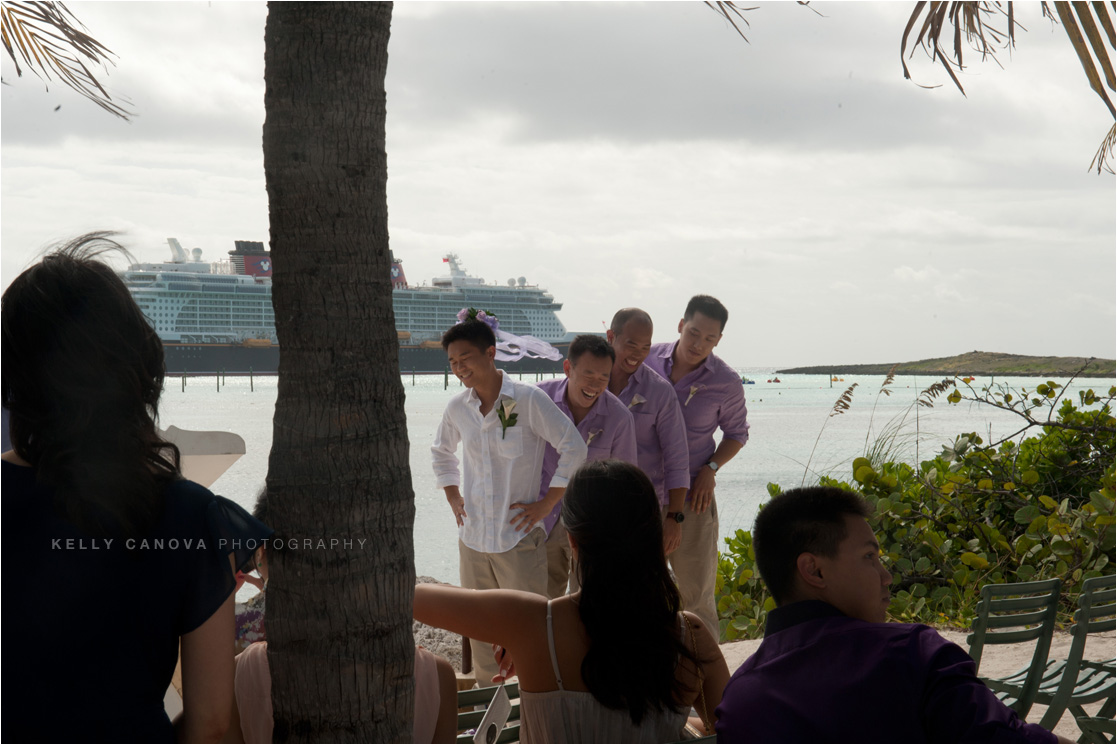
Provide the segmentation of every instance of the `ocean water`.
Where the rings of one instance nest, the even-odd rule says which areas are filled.
[[[780,383],[767,381],[775,376],[773,368],[742,368],[738,371],[756,382],[745,387],[750,426],[750,440],[738,456],[717,474],[717,492],[722,537],[740,528],[749,529],[759,505],[766,501],[769,481],[788,489],[828,473],[848,480],[851,463],[888,428],[900,428],[891,450],[911,462],[938,454],[959,433],[975,431],[987,440],[1011,435],[1021,427],[1018,416],[988,406],[969,403],[950,405],[941,395],[932,409],[913,405],[920,392],[940,378],[930,377],[897,377],[886,395],[879,393],[884,376],[848,376],[837,383],[822,375],[785,375]],[[211,488],[250,510],[265,480],[277,389],[276,377],[228,378],[219,390],[214,377],[189,378],[183,391],[180,378],[169,379],[162,399],[160,424],[195,430],[218,430],[238,433],[246,442],[246,453]],[[412,480],[415,493],[415,561],[417,574],[457,584],[457,528],[442,492],[435,487],[428,449],[448,399],[463,389],[452,377],[446,390],[442,376],[404,376]],[[977,378],[972,384],[976,390],[993,383],[1033,389],[1038,378]],[[1077,403],[1077,391],[1091,387],[1100,394],[1114,384],[1114,380],[1076,381],[1066,392]],[[838,398],[852,383],[857,383],[849,410],[839,416],[829,416]]]

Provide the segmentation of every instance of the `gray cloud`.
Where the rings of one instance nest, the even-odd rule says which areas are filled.
[[[1111,120],[1088,86],[1060,29],[1052,33],[1028,5],[1019,12],[1028,28],[1004,70],[971,59],[964,98],[918,52],[912,68],[921,83],[948,83],[928,91],[902,79],[897,52],[908,4],[826,3],[824,19],[794,4],[764,4],[750,15],[749,45],[702,3],[594,4],[402,3],[395,6],[388,75],[389,214],[393,249],[415,284],[442,272],[441,254],[455,250],[474,273],[499,282],[521,274],[553,291],[570,330],[597,330],[619,305],[640,304],[656,318],[658,340],[669,338],[687,297],[702,290],[728,303],[732,317],[720,351],[736,365],[915,359],[979,349],[1032,353],[1116,355],[1114,178],[1086,174],[1086,166]],[[129,95],[140,115],[127,126],[74,96],[26,78],[2,89],[2,272],[7,283],[46,240],[102,227],[125,229],[140,259],[162,258],[169,235],[216,258],[235,239],[268,239],[262,159],[264,5],[260,3],[81,3],[77,13],[120,57],[109,78],[111,90]]]

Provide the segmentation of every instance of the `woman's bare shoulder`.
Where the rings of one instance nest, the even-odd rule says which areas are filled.
[[[0,460],[16,465],[26,467],[30,467],[30,463],[29,463],[21,457],[13,450],[9,450],[0,454]]]

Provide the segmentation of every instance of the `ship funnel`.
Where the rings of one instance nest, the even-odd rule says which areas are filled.
[[[191,251],[193,262],[201,262],[202,258],[202,250],[199,248],[195,248]]]
[[[167,241],[172,253],[172,263],[186,263],[188,259],[185,251],[176,238],[168,238]]]

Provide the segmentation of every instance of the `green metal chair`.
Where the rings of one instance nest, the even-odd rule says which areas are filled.
[[[1004,678],[980,677],[1001,700],[1014,709],[1021,718],[1025,717],[1035,701],[1047,662],[1056,620],[1061,584],[1059,578],[1044,581],[986,585],[982,587],[982,598],[977,608],[978,614],[967,637],[969,652],[980,670],[982,652],[986,645],[1025,643],[1035,643],[1031,664]]]
[[[1111,575],[1084,580],[1071,632],[1072,640],[1066,660],[1047,663],[1035,701],[1049,707],[1039,724],[1052,730],[1069,707],[1084,734],[1080,741],[1104,743],[1108,740],[1100,735],[1106,729],[1112,735],[1117,687],[1117,677],[1114,660],[1097,661],[1084,658],[1086,642],[1090,633],[1111,632],[1117,628],[1117,605],[1115,601],[1117,577]],[[1088,715],[1082,706],[1106,700],[1096,716]],[[1099,719],[1096,724],[1090,719]]]
[[[1117,722],[1112,718],[1092,717],[1076,718],[1076,722],[1083,733],[1079,741],[1084,743],[1095,742],[1099,744],[1112,744],[1117,738]]]
[[[457,714],[457,729],[460,733],[457,737],[457,744],[472,744],[473,736],[472,731],[481,723],[486,709],[474,710],[478,706],[487,706],[492,700],[500,685],[458,691],[457,706],[459,711],[466,710]],[[497,737],[494,744],[507,744],[518,741],[520,736],[519,726],[520,714],[518,683],[508,683],[505,687],[512,705],[509,721]]]

